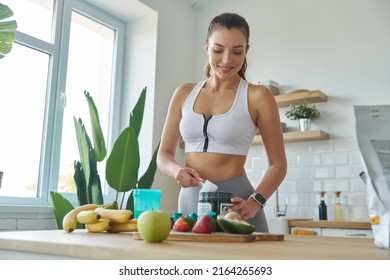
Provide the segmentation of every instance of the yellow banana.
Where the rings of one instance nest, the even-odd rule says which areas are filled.
[[[132,211],[124,209],[120,210],[116,209],[108,209],[101,207],[99,207],[94,210],[101,216],[102,219],[108,219],[112,221],[114,223],[126,223],[130,221],[133,215]]]
[[[77,226],[77,214],[81,212],[82,211],[89,210],[93,210],[100,206],[99,205],[93,204],[87,204],[75,208],[73,209],[65,215],[62,222],[63,230],[68,233],[71,233]]]
[[[99,221],[95,223],[85,224],[86,228],[88,231],[93,233],[105,231],[109,230],[110,226],[111,228],[112,222],[108,219],[100,219]]]
[[[137,219],[133,219],[126,223],[113,223],[108,232],[112,233],[123,232],[132,232],[137,231]]]
[[[77,215],[77,222],[85,224],[94,223],[98,222],[101,217],[96,211],[92,210],[86,210],[79,212]]]

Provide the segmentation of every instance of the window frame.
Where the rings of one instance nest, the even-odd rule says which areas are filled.
[[[57,191],[58,183],[64,105],[66,101],[66,80],[70,29],[72,12],[76,12],[115,30],[111,91],[109,113],[110,111],[108,139],[106,139],[107,151],[113,145],[113,135],[117,135],[119,131],[122,86],[123,80],[126,26],[124,22],[92,5],[78,0],[55,0],[53,13],[52,42],[47,42],[16,30],[15,35],[15,43],[50,55],[49,59],[45,107],[41,149],[41,153],[37,197],[0,196],[0,205],[6,205],[47,206],[51,205],[49,191]],[[114,191],[106,186],[106,182],[102,182],[103,195],[104,201],[112,201],[115,196]],[[78,203],[76,193],[60,193],[74,205]],[[104,195],[104,189],[108,189],[108,193]]]

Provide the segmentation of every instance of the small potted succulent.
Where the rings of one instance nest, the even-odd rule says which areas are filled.
[[[306,102],[303,102],[305,103],[294,105],[290,105],[290,109],[285,112],[285,115],[288,119],[293,120],[299,120],[300,131],[305,131],[310,130],[310,127],[311,121],[318,119],[321,115],[320,112],[314,104],[310,104]]]

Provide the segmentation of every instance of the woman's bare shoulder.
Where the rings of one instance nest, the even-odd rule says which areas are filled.
[[[262,85],[249,84],[248,90],[249,98],[250,102],[262,102],[259,104],[266,104],[270,102],[273,103],[275,102],[275,99],[271,91],[266,87]]]
[[[177,106],[181,107],[181,106],[185,101],[193,89],[196,85],[196,83],[183,83],[176,88],[172,97],[171,103],[176,105]]]
[[[179,85],[176,89],[174,93],[174,98],[180,100],[185,100],[194,88],[195,87],[197,83],[184,83],[180,85]]]
[[[196,85],[198,83],[184,83],[182,84],[177,87],[175,92],[182,94],[191,92]]]

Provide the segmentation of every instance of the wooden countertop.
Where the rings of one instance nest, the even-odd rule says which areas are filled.
[[[47,230],[45,231],[30,231],[0,232],[0,251],[6,256],[6,251],[16,251],[47,255],[61,256],[65,258],[88,259],[133,259],[140,260],[145,259],[192,260],[213,259],[228,259],[232,260],[247,259],[287,260],[291,259],[304,260],[314,259],[319,260],[344,259],[352,260],[361,259],[367,260],[390,259],[390,250],[382,249],[375,246],[373,239],[353,238],[285,235],[284,241],[259,241],[235,243],[176,241],[165,241],[161,243],[147,243],[142,240],[135,240],[132,233],[90,233],[84,230],[77,230],[72,233],[66,233],[61,230]]]
[[[289,227],[307,227],[328,228],[333,228],[354,229],[366,229],[370,230],[372,225],[368,222],[346,222],[342,221],[342,222],[337,221],[307,220],[301,220],[295,219],[297,220],[289,220],[288,223]]]

